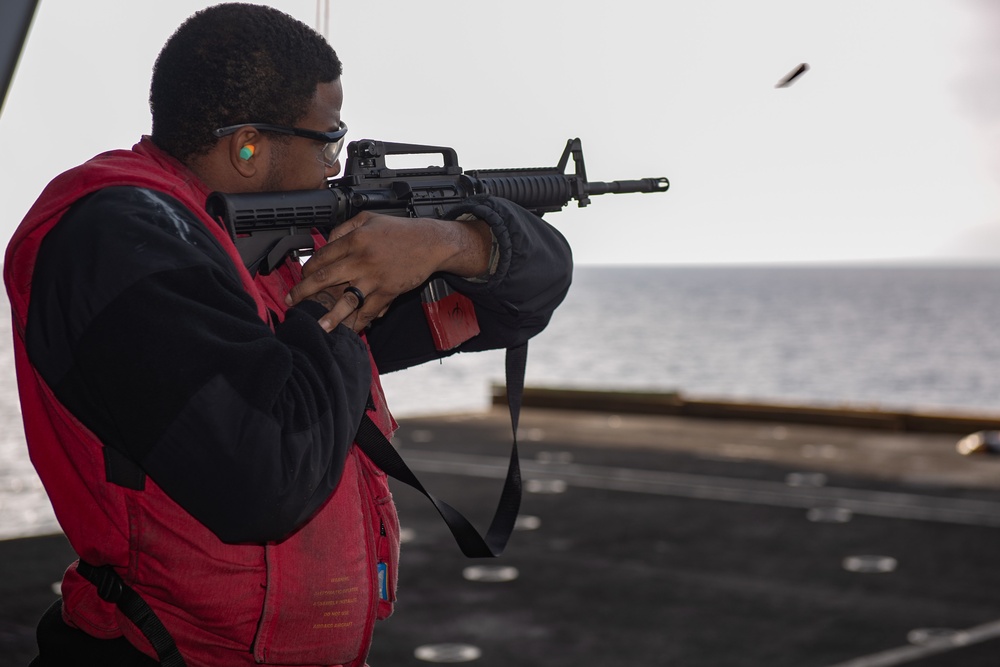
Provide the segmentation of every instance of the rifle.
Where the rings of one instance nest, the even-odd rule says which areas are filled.
[[[363,140],[348,144],[348,160],[343,178],[330,180],[327,188],[305,191],[238,194],[211,193],[205,205],[210,215],[224,221],[250,274],[269,274],[290,255],[297,258],[313,251],[313,228],[327,237],[331,229],[366,209],[393,216],[443,218],[471,196],[487,194],[505,198],[536,214],[559,211],[575,198],[581,208],[590,204],[590,196],[609,193],[664,192],[670,187],[666,177],[628,181],[594,182],[587,181],[580,139],[569,139],[557,167],[546,168],[487,169],[463,172],[453,148]],[[432,501],[467,557],[495,557],[502,552],[512,532],[520,503],[521,489],[516,440],[527,347],[524,343],[507,350],[507,388],[514,440],[501,498],[485,539],[457,510],[427,492],[388,440],[366,415],[355,439],[360,447],[385,473],[416,488]],[[441,154],[444,165],[394,170],[386,165],[386,155]],[[574,160],[575,174],[565,173],[570,157]]]
[[[569,139],[557,166],[548,168],[481,169],[463,172],[453,148],[384,142],[366,139],[350,143],[347,148],[348,158],[344,177],[328,181],[328,187],[317,190],[239,194],[211,193],[206,205],[209,214],[223,220],[235,242],[244,263],[251,273],[269,274],[290,254],[295,257],[310,254],[314,246],[311,229],[316,228],[325,236],[337,225],[366,209],[393,216],[444,218],[450,210],[471,196],[487,194],[505,198],[538,215],[561,210],[574,198],[582,208],[590,204],[590,196],[610,193],[665,192],[670,186],[667,178],[604,182],[587,181],[581,140]],[[391,169],[386,164],[386,155],[441,154],[444,165],[423,168]],[[565,173],[570,157],[574,160],[574,174]]]

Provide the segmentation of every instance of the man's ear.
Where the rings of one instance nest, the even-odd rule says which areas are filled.
[[[259,167],[263,162],[262,153],[266,150],[262,136],[257,130],[248,127],[241,129],[228,137],[227,153],[231,166],[244,178],[253,178],[259,174]]]

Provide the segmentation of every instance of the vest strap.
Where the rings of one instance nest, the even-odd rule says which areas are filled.
[[[133,588],[127,585],[117,572],[110,566],[94,566],[80,560],[77,565],[77,572],[97,587],[98,594],[101,599],[115,604],[130,621],[136,625],[153,647],[161,664],[165,667],[186,667],[186,664],[169,633],[155,613]]]
[[[108,446],[103,446],[106,480],[110,482],[126,488],[142,491],[144,490],[146,476],[143,470],[133,461],[116,449]]]

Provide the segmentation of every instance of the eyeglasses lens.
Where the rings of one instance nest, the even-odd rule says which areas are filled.
[[[344,142],[344,137],[334,142],[325,144],[322,151],[320,159],[327,167],[332,167],[336,164],[342,149]]]

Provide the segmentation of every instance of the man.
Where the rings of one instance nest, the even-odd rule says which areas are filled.
[[[268,276],[250,276],[223,226],[204,212],[207,194],[319,188],[339,171],[338,151],[343,141],[341,63],[326,41],[303,24],[271,8],[226,3],[190,17],[162,48],[151,85],[152,133],[129,151],[108,152],[56,178],[28,213],[8,247],[4,269],[13,311],[18,380],[29,450],[67,537],[80,557],[64,574],[61,601],[40,621],[38,667],[67,664],[143,665],[177,663],[177,651],[187,665],[363,665],[376,619],[390,615],[395,594],[399,526],[385,477],[352,443],[364,413],[388,436],[395,427],[379,388],[378,374],[458,352],[518,345],[542,329],[569,287],[572,260],[564,239],[542,221],[502,199],[478,198],[454,211],[455,220],[400,219],[364,213],[342,225],[303,268],[291,260]],[[473,300],[480,332],[452,349],[438,350],[420,301],[420,287],[434,275]],[[147,625],[144,603],[158,620]]]

